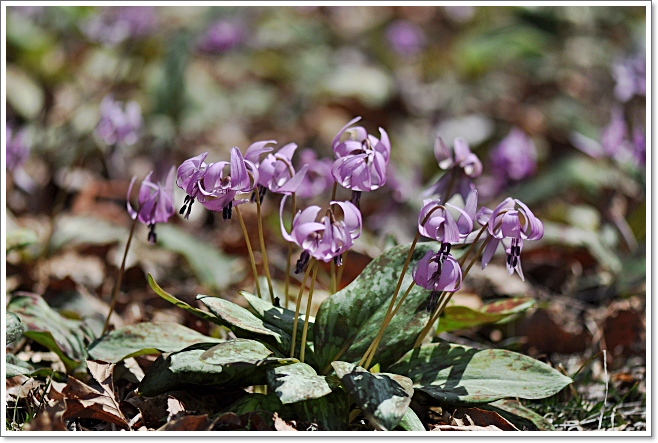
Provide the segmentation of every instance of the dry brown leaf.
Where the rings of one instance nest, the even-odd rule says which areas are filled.
[[[452,417],[458,423],[452,423],[452,424],[483,427],[494,426],[499,430],[508,431],[518,431],[518,428],[511,423],[496,412],[473,407],[474,408],[457,408]]]
[[[91,418],[116,424],[122,426],[129,427],[128,421],[120,409],[114,394],[112,379],[112,369],[114,365],[90,360],[86,362],[92,375],[100,384],[103,391],[97,391],[76,378],[69,376],[67,385],[63,391],[66,401],[67,408],[63,418]]]
[[[274,421],[274,426],[277,431],[298,431],[295,427],[290,425],[284,420],[276,413],[275,412],[273,417]]]
[[[170,421],[156,430],[160,431],[208,431],[212,424],[209,420],[207,415],[188,415]]]
[[[502,431],[502,430],[493,425],[489,425],[484,427],[480,426],[473,425],[467,426],[441,425],[435,425],[437,426],[431,425],[434,426],[430,431]]]

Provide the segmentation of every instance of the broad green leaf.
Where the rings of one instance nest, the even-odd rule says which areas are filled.
[[[6,344],[8,345],[14,342],[20,338],[23,334],[25,330],[25,327],[18,316],[12,312],[8,312],[6,315]]]
[[[295,311],[275,306],[269,302],[249,293],[242,291],[241,293],[247,300],[249,304],[259,318],[265,322],[281,329],[290,334],[292,334],[294,323]],[[307,336],[308,341],[313,341],[313,329],[315,318],[311,316]],[[298,336],[301,337],[303,330],[305,315],[300,312],[298,324]]]
[[[553,395],[573,381],[546,364],[524,355],[506,350],[492,349],[478,349],[465,346],[446,343],[433,343],[408,352],[400,361],[390,367],[389,371],[409,377],[413,382],[415,388],[441,401],[453,404],[476,404],[492,402],[503,398],[516,397],[530,399],[544,398]]]
[[[54,352],[61,358],[69,373],[82,364],[87,356],[86,347],[88,340],[84,334],[81,322],[64,318],[47,304],[42,297],[36,294],[22,293],[24,294],[13,297],[6,311],[16,313],[26,327],[24,335]]]
[[[355,362],[361,358],[379,332],[409,250],[410,245],[402,245],[389,250],[370,263],[359,276],[350,285],[323,301],[316,317],[314,327],[316,357],[323,373],[328,373],[331,362],[337,359]],[[428,320],[428,314],[424,308],[430,294],[425,288],[415,286],[386,330],[373,363],[380,363],[384,369],[399,358],[412,347],[418,335]],[[416,262],[431,248],[437,248],[437,244],[433,242],[417,244],[409,269],[406,274],[397,300],[399,300],[412,281],[412,269]]]
[[[482,405],[478,407],[496,412],[503,417],[522,430],[554,431],[555,427],[550,422],[540,415],[528,408],[520,404],[518,401],[509,399],[502,399],[486,405]]]
[[[348,429],[349,421],[349,417],[350,399],[347,393],[341,389],[336,389],[331,393],[322,397],[285,405],[282,410],[282,417],[288,420],[297,419],[302,416],[308,421],[317,423],[323,427],[330,431],[344,431]],[[292,413],[287,412],[291,409]]]
[[[252,412],[259,411],[279,412],[282,408],[282,403],[275,394],[271,393],[265,394],[255,393],[251,393],[244,396],[239,399],[226,410],[241,415]]]
[[[413,410],[409,407],[406,411],[403,417],[398,426],[407,431],[414,431],[425,432],[426,430],[422,422]]]
[[[447,306],[439,322],[438,333],[451,331],[468,328],[474,326],[488,323],[503,322],[509,320],[519,313],[523,312],[535,305],[534,299],[524,297],[501,300],[486,305],[477,310],[466,306]]]
[[[218,345],[214,343],[204,343],[190,346],[182,351],[160,356],[149,369],[139,386],[139,392],[146,396],[155,396],[173,389],[184,388],[189,385],[206,386],[229,386],[233,387],[266,384],[266,370],[270,364],[286,364],[289,360],[283,359],[269,359],[264,362],[219,365],[206,363],[200,359],[206,351]]]
[[[349,393],[362,410],[373,426],[381,430],[393,430],[401,421],[411,401],[413,394],[412,381],[408,378],[397,374],[385,373],[373,374],[361,367],[342,361],[334,361],[331,365]]]
[[[165,248],[178,253],[184,256],[192,269],[202,283],[215,290],[221,290],[238,281],[243,277],[237,268],[238,261],[225,255],[217,248],[206,242],[202,241],[171,224],[160,224],[158,228],[158,243]]]
[[[32,371],[22,366],[17,365],[10,363],[6,362],[6,378],[10,378],[19,375],[24,375],[29,376],[32,372]]]
[[[317,375],[316,371],[310,366],[304,363],[295,363],[290,365],[275,367],[268,369],[267,376],[269,386],[273,389],[283,404],[294,403],[322,397],[331,393],[332,389],[327,380],[327,377]]]
[[[32,365],[22,360],[13,354],[8,353],[6,354],[7,372],[7,378],[21,373],[25,375],[34,373],[35,369]],[[15,375],[10,375],[9,369],[10,365],[12,368],[12,374]],[[51,370],[48,371],[52,372]]]
[[[178,307],[183,309],[205,320],[207,320],[217,324],[224,325],[225,323],[215,316],[207,312],[192,306],[177,298],[163,290],[155,281],[150,272],[147,277],[150,286],[159,296]]]
[[[242,363],[257,364],[271,356],[274,356],[274,352],[258,341],[239,338],[223,342],[209,349],[201,355],[201,360],[206,363],[216,365],[228,365]]]
[[[95,341],[88,349],[89,356],[93,359],[113,363],[117,363],[127,358],[148,354],[157,354],[163,352],[175,352],[197,343],[218,342],[222,340],[206,336],[184,326],[174,323],[141,323],[127,326],[111,332]]]

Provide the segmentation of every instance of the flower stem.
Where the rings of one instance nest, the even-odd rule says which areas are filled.
[[[289,301],[289,295],[290,275],[292,255],[292,242],[288,242],[288,250],[286,266],[285,287],[284,292],[285,298],[285,302],[284,306],[287,310]],[[294,192],[292,194],[292,207],[293,221],[296,211],[296,196]],[[292,230],[292,221],[291,223],[291,232]]]
[[[128,239],[126,245],[123,257],[117,280],[112,292],[110,308],[106,319],[104,325],[103,330],[101,336],[105,335],[108,330],[111,316],[116,306],[117,299],[118,293],[122,284],[123,277],[125,272],[125,267],[127,256],[137,223],[139,217],[135,217],[132,224]]]
[[[464,267],[463,266],[467,259],[469,255],[470,254],[483,233],[484,233],[489,223],[485,223],[482,227],[464,255],[462,257],[459,262],[460,267]]]
[[[417,232],[411,245],[406,260],[399,278],[397,285],[390,303],[386,314],[384,318],[380,332],[383,336],[383,330],[390,320],[389,318],[398,295],[404,278],[407,271],[415,249],[416,244],[420,238],[420,232]],[[365,362],[375,343],[376,338],[367,350],[359,363],[359,367]]]
[[[262,256],[263,264],[268,284],[271,301],[274,305],[274,297],[272,281],[270,273],[267,253],[265,245],[262,222],[261,213],[260,193],[259,192],[258,187],[255,188],[256,196],[257,218],[258,225],[258,229],[260,245]]]
[[[244,220],[240,211],[239,206],[235,206],[235,210],[237,214],[245,239],[249,256],[256,287],[257,295],[262,298],[258,274],[257,270],[254,256],[253,251]]]
[[[311,284],[308,297],[303,330],[301,341],[300,360],[303,364],[304,361],[306,345],[306,341],[309,323],[310,313],[312,303],[312,299],[317,275],[319,267],[319,262],[316,261],[314,266],[313,275],[311,280]]]
[[[295,345],[297,332],[297,327],[299,319],[299,314],[301,306],[301,301],[304,289],[311,270],[315,263],[315,259],[312,259],[308,266],[303,278],[300,288],[296,303],[296,308],[293,326],[292,335],[290,357],[294,358]]]
[[[330,289],[330,293],[333,294],[336,292],[336,287],[337,287],[336,283],[337,275],[337,271],[335,262],[332,260],[330,264],[331,284]]]
[[[347,260],[349,252],[351,251],[347,250],[343,255],[343,260],[342,264],[339,268],[338,266],[338,271],[336,279],[337,283],[336,291],[340,290],[344,270],[345,270]]]
[[[332,193],[330,201],[335,201],[337,191],[338,183],[336,182],[335,181],[332,189]]]

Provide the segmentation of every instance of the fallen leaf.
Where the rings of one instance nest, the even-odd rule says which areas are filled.
[[[212,424],[209,420],[207,415],[188,415],[170,421],[156,430],[160,431],[208,431]]]
[[[298,431],[296,428],[290,425],[284,420],[276,413],[275,412],[273,417],[274,421],[274,426],[277,431]]]
[[[169,396],[167,399],[167,408],[168,416],[167,421],[171,421],[178,418],[185,416],[185,408],[181,401],[173,397]]]

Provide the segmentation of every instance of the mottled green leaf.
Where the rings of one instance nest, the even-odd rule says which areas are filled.
[[[24,335],[56,353],[62,360],[69,372],[81,365],[87,356],[86,344],[89,340],[84,334],[81,322],[64,318],[54,310],[37,294],[24,293],[13,298],[7,307],[7,311],[16,313],[26,328]]]
[[[201,360],[206,363],[216,365],[227,365],[241,363],[256,364],[274,355],[274,352],[258,341],[238,338],[221,343],[209,349],[201,355]]]
[[[310,366],[304,363],[295,363],[290,365],[276,367],[268,369],[267,376],[269,386],[273,389],[283,404],[294,403],[325,396],[332,392],[332,388],[329,384],[326,377],[317,375],[316,371]]]
[[[272,305],[271,303],[256,296],[243,291],[241,293],[247,300],[249,304],[259,318],[267,323],[275,326],[292,335],[294,323],[295,311]],[[313,342],[313,327],[315,318],[310,316],[310,322],[307,334],[307,339]],[[299,338],[302,335],[305,315],[300,313],[297,329]]]
[[[217,324],[224,325],[225,323],[214,315],[200,309],[194,307],[177,298],[163,290],[155,281],[150,272],[147,277],[150,286],[159,296],[178,307],[187,311],[205,320],[207,320]]]
[[[139,392],[146,396],[155,396],[173,389],[183,389],[188,385],[207,386],[228,386],[235,387],[265,384],[268,365],[287,363],[287,359],[269,359],[264,362],[251,363],[243,362],[236,364],[219,365],[206,363],[200,359],[206,351],[218,345],[214,343],[204,343],[190,346],[182,351],[160,356],[149,369],[139,386]]]
[[[521,430],[555,431],[555,427],[545,418],[528,408],[522,405],[518,401],[509,399],[503,399],[479,407],[496,412],[504,418],[509,421]]]
[[[488,323],[503,322],[511,319],[516,315],[529,309],[536,303],[532,298],[514,298],[501,300],[485,305],[478,310],[465,306],[447,306],[439,322],[438,333],[457,330]]]
[[[409,250],[410,245],[403,245],[391,249],[372,261],[350,285],[323,301],[316,317],[314,328],[316,357],[324,374],[328,371],[333,360],[339,359],[355,362],[359,360],[379,332]],[[395,361],[411,348],[428,319],[428,314],[424,308],[430,293],[424,288],[415,286],[385,332],[378,351],[373,361],[385,368]],[[398,297],[398,301],[412,281],[412,267],[431,248],[438,248],[437,244],[433,242],[417,244],[409,269],[406,274]]]
[[[414,387],[441,401],[453,404],[475,404],[492,402],[503,398],[516,397],[530,399],[544,398],[553,395],[573,381],[544,363],[527,356],[506,350],[492,349],[477,349],[465,346],[446,343],[433,343],[408,352],[400,361],[389,368],[390,371],[407,376],[413,380]]]
[[[158,228],[158,243],[165,248],[183,255],[196,275],[203,284],[215,290],[223,289],[243,278],[237,266],[237,260],[222,253],[220,249],[187,233],[180,228],[170,224],[160,224]]]
[[[23,334],[25,330],[25,327],[18,316],[11,312],[6,312],[6,344],[8,345],[14,342],[20,338]]]
[[[333,361],[332,366],[346,389],[362,410],[364,414],[376,428],[383,430],[393,430],[401,421],[410,403],[413,392],[412,381],[408,378],[397,374],[385,373],[371,373],[361,367],[342,361]]]
[[[220,342],[220,340],[215,338],[206,336],[184,326],[174,323],[140,323],[133,325],[126,326],[111,332],[95,341],[88,349],[89,356],[93,359],[112,363],[116,363],[130,357],[148,354],[157,354],[163,352],[175,352],[197,343]]]
[[[403,417],[398,426],[407,431],[417,431],[422,432],[426,431],[425,427],[420,419],[413,410],[409,407],[406,411]]]

